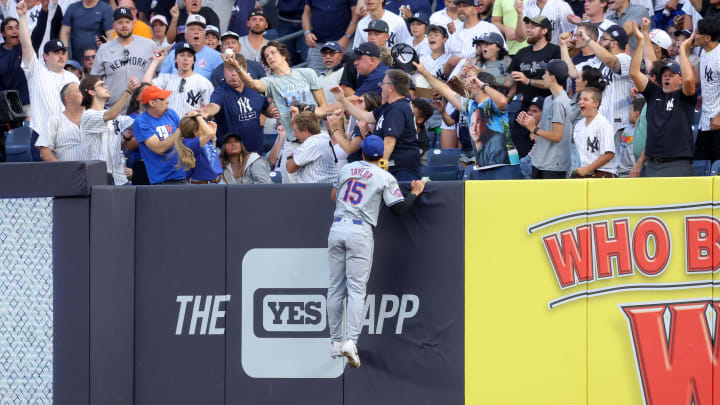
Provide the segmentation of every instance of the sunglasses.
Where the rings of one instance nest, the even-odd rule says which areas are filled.
[[[87,55],[83,57],[85,61],[86,60],[94,60],[96,56],[97,55]]]

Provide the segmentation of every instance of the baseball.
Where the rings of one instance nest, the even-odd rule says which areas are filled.
[[[228,48],[229,49],[226,49],[224,53],[227,58],[232,58],[234,55],[234,53],[232,49]]]

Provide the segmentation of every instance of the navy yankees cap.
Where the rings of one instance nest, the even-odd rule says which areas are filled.
[[[666,69],[670,69],[673,72],[677,74],[681,74],[681,69],[679,63],[673,60],[668,60],[661,69],[661,75]]]
[[[380,57],[380,48],[376,44],[369,42],[363,42],[358,47],[353,50],[356,55],[365,55],[375,57]]]
[[[567,64],[563,61],[559,59],[554,59],[547,62],[543,62],[539,64],[541,68],[548,71],[557,77],[564,78],[568,78],[568,68]]]
[[[239,40],[240,38],[239,34],[236,33],[232,31],[226,31],[226,32],[222,34],[220,38],[222,42],[225,38],[227,38],[231,37],[236,39]]]
[[[407,19],[407,23],[409,24],[413,22],[413,21],[417,21],[423,24],[428,25],[429,23],[429,18],[426,13],[418,11],[418,12],[413,13],[411,17]]]
[[[133,16],[130,9],[126,7],[117,7],[113,13],[113,21],[117,20],[121,18],[127,18],[131,20],[133,20]]]
[[[176,51],[176,56],[182,52],[191,52],[194,56],[196,52],[194,49],[189,43],[185,42],[180,45],[177,46]]]
[[[499,34],[495,32],[487,32],[480,36],[473,39],[473,45],[476,46],[480,43],[485,42],[483,43],[495,44],[501,48],[505,48],[505,41],[503,37]]]
[[[267,20],[267,18],[264,13],[264,10],[261,8],[256,8],[249,14],[248,19],[249,19],[254,16],[261,16]]]
[[[478,6],[478,1],[476,0],[457,0],[456,3],[457,4],[464,3],[462,4],[467,4],[473,6]]]
[[[321,52],[326,49],[330,49],[337,52],[343,52],[343,48],[342,47],[338,42],[334,41],[328,41],[322,46],[321,51]]]
[[[387,23],[385,21],[381,20],[371,20],[366,29],[364,29],[364,32],[374,31],[386,33],[389,33],[389,27]]]
[[[530,100],[530,105],[535,105],[540,109],[542,110],[543,108],[544,101],[544,97],[540,96],[536,96]]]
[[[67,50],[65,46],[62,41],[55,39],[57,40],[51,40],[47,42],[44,46],[43,50],[44,54],[46,54],[50,52],[54,52],[62,50]]]
[[[384,145],[383,141],[379,136],[375,135],[370,135],[363,140],[361,144],[362,149],[365,156],[374,157],[379,157],[383,156],[384,150]]]
[[[449,36],[446,28],[442,26],[433,24],[432,24],[428,26],[428,33],[433,31],[437,31],[441,33],[445,38],[448,38]]]
[[[613,40],[617,41],[620,48],[624,48],[627,44],[628,40],[628,37],[625,31],[621,26],[617,25],[612,25],[604,31],[609,34],[613,39]]]

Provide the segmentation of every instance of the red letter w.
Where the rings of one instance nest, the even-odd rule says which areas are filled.
[[[575,273],[579,282],[590,281],[593,279],[593,273],[590,248],[590,228],[587,224],[576,227],[577,241],[575,239],[571,230],[565,230],[560,233],[562,244],[558,239],[557,234],[553,234],[543,237],[543,241],[549,258],[562,289],[576,284]]]
[[[707,305],[712,305],[717,313],[720,309],[720,302],[700,302],[622,307],[629,320],[646,404],[651,405],[690,405],[694,400],[694,405],[720,405],[720,392],[716,392],[713,400],[713,386],[720,387],[719,346],[717,340],[720,336],[720,323],[713,324],[715,343],[712,339],[706,316]],[[671,315],[669,330],[667,336],[663,315],[667,307]]]

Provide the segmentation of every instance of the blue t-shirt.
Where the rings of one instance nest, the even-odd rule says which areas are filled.
[[[195,61],[193,71],[201,75],[210,80],[212,73],[215,68],[223,63],[220,53],[204,45],[203,49],[195,54]],[[172,73],[176,74],[178,71],[175,65],[175,50],[173,49],[165,60],[161,69],[161,73]]]
[[[212,181],[217,179],[219,175],[223,172],[217,148],[210,142],[205,143],[202,147],[199,147],[199,151],[195,151],[191,145],[195,141],[199,145],[199,138],[194,138],[190,139],[183,139],[183,144],[194,151],[196,161],[194,168],[187,171],[186,176],[194,180],[203,180]]]
[[[250,76],[254,79],[259,79],[266,76],[265,71],[262,67],[260,63],[252,60],[247,60],[247,71]],[[211,76],[210,80],[214,87],[216,88],[225,82],[224,73],[224,64],[221,64],[214,69]]]
[[[127,160],[125,165],[129,168],[133,168],[134,164],[141,160],[141,154],[139,148],[137,149],[127,149],[124,153]],[[137,111],[129,115],[130,118],[135,119],[141,114]]]
[[[336,41],[342,38],[351,20],[352,16],[350,8],[357,5],[357,0],[304,0],[304,4],[310,6],[311,10],[311,23],[313,34],[317,37],[318,43],[323,43],[329,41]]]
[[[106,31],[113,29],[113,11],[110,5],[103,1],[99,1],[93,8],[85,8],[82,1],[69,5],[63,17],[62,25],[71,27],[70,48],[71,46],[71,57],[81,62],[84,50],[89,48],[96,49],[95,36],[104,35]]]
[[[232,10],[228,26],[228,31],[232,31],[236,33],[240,36],[248,35],[249,31],[247,24],[247,22],[250,12],[255,8],[255,2],[247,0],[235,0]]]
[[[390,168],[391,172],[396,169],[404,169],[413,172],[419,177],[419,158],[420,156],[414,115],[410,103],[407,99],[403,98],[389,104],[384,104],[372,112],[376,120],[375,127],[375,134],[383,138],[386,136],[394,136],[397,142],[389,159],[394,161],[395,166]]]
[[[389,69],[386,65],[381,62],[368,76],[359,75],[357,82],[358,87],[354,94],[360,96],[368,92],[374,92],[381,94],[382,91],[380,85],[383,80],[387,70]]]
[[[174,146],[161,155],[156,154],[145,145],[145,141],[153,136],[157,136],[161,141],[171,136],[178,127],[179,121],[179,117],[174,111],[169,109],[163,116],[159,118],[151,116],[147,112],[143,112],[133,123],[133,132],[139,144],[139,148],[146,167],[148,177],[151,184],[155,184],[170,180],[182,180],[186,178],[186,173],[183,167],[176,168],[178,161],[178,156]],[[198,146],[192,151],[197,155],[199,151],[199,139],[196,144]]]
[[[241,93],[224,83],[213,91],[210,102],[220,106],[221,110],[216,117],[218,125],[218,141],[221,143],[227,133],[233,132],[241,135],[243,144],[248,152],[264,153],[263,140],[263,130],[260,124],[260,114],[268,108],[270,104],[267,98],[245,85]]]
[[[4,45],[0,45],[0,91],[5,90],[17,90],[22,104],[26,105],[30,103],[26,77],[21,66],[22,62],[22,47],[19,45],[10,50],[6,49]]]

